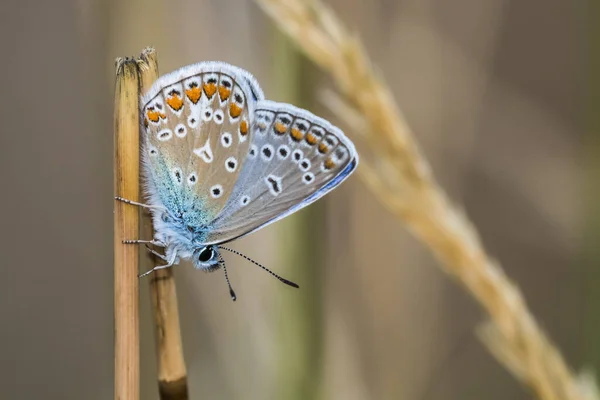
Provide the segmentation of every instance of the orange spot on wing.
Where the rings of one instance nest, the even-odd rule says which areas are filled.
[[[248,124],[245,120],[241,122],[239,130],[242,136],[243,136],[247,135],[248,131]]]
[[[283,124],[280,122],[278,121],[274,123],[274,128],[277,134],[281,135],[285,133],[287,131],[287,127]]]
[[[318,147],[319,152],[323,154],[327,153],[328,151],[329,150],[327,145],[323,142],[321,142]]]
[[[231,90],[224,87],[225,86],[220,86],[218,90],[219,90],[219,96],[221,101],[224,101],[228,99],[231,93]]]
[[[292,128],[290,133],[293,140],[294,139],[296,141],[300,141],[304,137],[303,133],[299,130],[295,128]]]
[[[201,91],[199,87],[194,87],[192,88],[185,91],[185,92],[188,98],[193,104],[197,104],[201,96]]]
[[[215,84],[213,83],[207,83],[203,85],[203,89],[208,98],[211,99],[217,90],[217,88]]]
[[[171,97],[167,98],[166,102],[170,107],[176,111],[180,111],[183,106],[183,101],[181,97],[180,97],[176,94],[175,94]]]
[[[324,165],[325,169],[329,170],[335,167],[336,165],[334,161],[333,161],[330,156],[324,163]]]
[[[241,114],[243,109],[236,104],[235,103],[231,103],[230,106],[229,113],[232,118],[236,118],[240,116]]]
[[[318,141],[317,137],[311,133],[307,133],[305,138],[307,143],[312,146],[313,145],[315,145]]]
[[[155,123],[159,122],[160,119],[165,119],[166,117],[166,115],[157,111],[149,110],[147,112],[147,116],[149,120]]]

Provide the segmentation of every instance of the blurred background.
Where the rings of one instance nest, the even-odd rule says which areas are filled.
[[[0,17],[1,57],[0,69],[2,124],[0,136],[0,177],[6,183],[1,202],[4,229],[0,235],[4,275],[0,282],[0,385],[3,399],[105,399],[113,397],[112,167],[114,58],[138,54],[147,44],[157,48],[161,73],[202,60],[222,60],[247,69],[257,77],[269,99],[292,102],[331,118],[318,96],[331,80],[300,55],[251,0],[22,1],[4,0]],[[595,306],[600,303],[600,252],[595,249],[600,228],[600,155],[597,108],[600,89],[593,75],[592,20],[593,2],[492,0],[329,0],[329,4],[349,28],[357,32],[391,88],[441,184],[473,220],[489,250],[521,288],[533,312],[574,368],[600,366],[600,314]],[[191,399],[529,399],[533,397],[500,366],[474,336],[474,329],[485,317],[477,304],[438,267],[435,258],[391,216],[355,175],[323,200],[292,217],[236,242],[233,247],[302,286],[295,291],[239,258],[225,254],[238,301],[231,302],[222,274],[203,274],[185,263],[176,268],[184,348]],[[142,399],[157,399],[156,366],[147,281],[141,283]]]

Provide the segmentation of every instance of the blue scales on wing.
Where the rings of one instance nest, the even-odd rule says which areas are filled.
[[[221,214],[233,191],[252,141],[251,121],[254,114],[256,101],[263,98],[262,91],[252,76],[244,70],[222,63],[201,63],[183,68],[160,78],[141,100],[144,171],[147,195],[151,204],[164,207],[170,219],[176,221],[202,240],[216,217]],[[161,223],[155,214],[155,228]]]

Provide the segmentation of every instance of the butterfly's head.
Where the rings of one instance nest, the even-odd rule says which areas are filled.
[[[221,258],[218,250],[216,246],[211,245],[207,246],[203,246],[199,247],[194,250],[192,258],[193,264],[195,268],[203,270],[212,271],[220,268],[220,262]]]

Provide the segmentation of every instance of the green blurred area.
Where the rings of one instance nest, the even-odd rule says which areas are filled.
[[[285,302],[278,303],[276,316],[273,320],[277,325],[275,347],[278,368],[274,378],[274,398],[297,400],[321,398],[319,391],[322,378],[323,348],[323,328],[322,324],[323,312],[323,268],[327,267],[323,257],[326,245],[324,236],[321,232],[325,227],[323,223],[323,206],[318,203],[280,222],[276,228],[278,235],[277,243],[279,264],[284,268],[282,273],[294,273],[295,279],[302,282],[303,295],[287,297]],[[272,78],[276,88],[274,95],[278,100],[306,108],[315,105],[315,99],[310,95],[316,88],[315,81],[310,77],[315,75],[308,62],[298,51],[287,37],[274,29]]]

